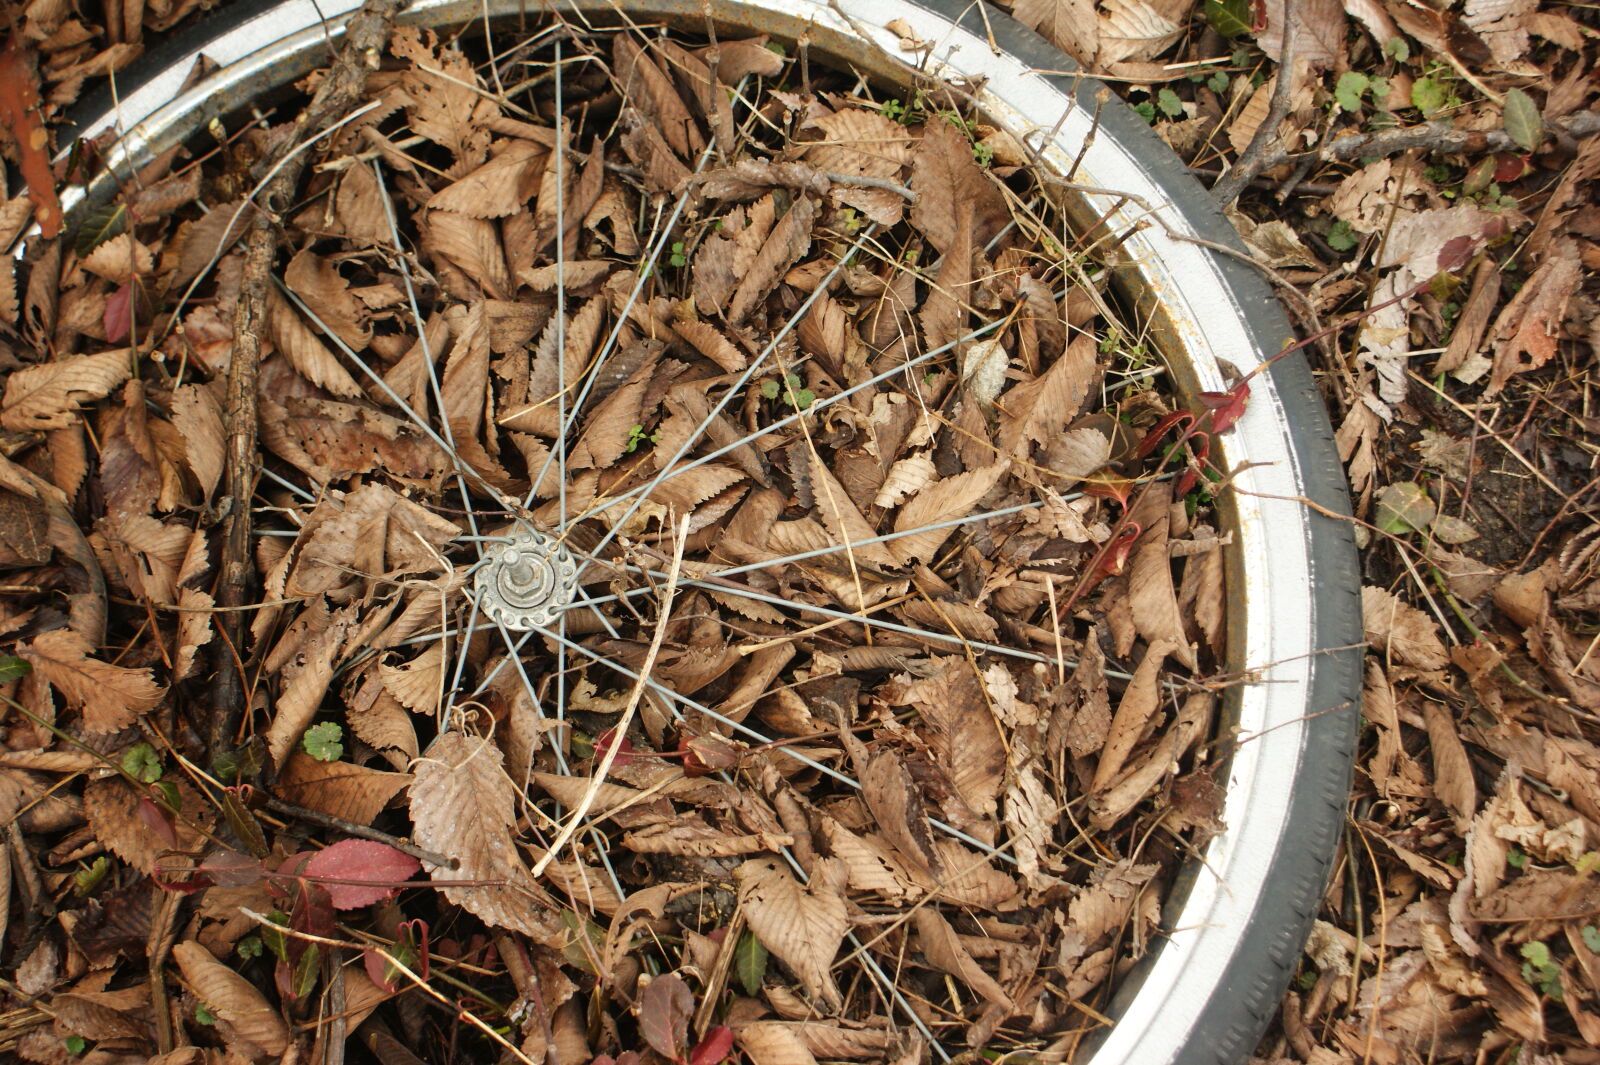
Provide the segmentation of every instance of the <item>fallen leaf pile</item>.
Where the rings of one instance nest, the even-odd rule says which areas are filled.
[[[578,1062],[654,1054],[673,1061],[920,1060],[930,1047],[1075,1050],[1128,966],[1150,947],[1173,871],[1218,828],[1212,747],[1224,636],[1223,561],[1199,421],[1173,411],[1138,323],[1118,314],[1098,264],[1071,245],[1036,175],[987,146],[996,132],[936,90],[885,100],[762,39],[702,41],[655,32],[539,33],[489,65],[430,31],[401,28],[367,86],[374,105],[318,148],[284,225],[261,335],[258,492],[250,501],[225,497],[226,398],[254,163],[292,123],[240,124],[201,162],[165,155],[120,196],[5,270],[14,295],[0,378],[0,682],[7,709],[0,760],[7,991],[27,1006],[0,1038],[26,1060],[266,1060],[344,1041]],[[553,626],[523,635],[487,621],[478,598],[481,554],[527,526],[558,536],[577,562],[575,597]],[[255,596],[237,646],[215,610],[226,524],[250,508]],[[206,750],[219,668],[243,667],[248,704],[226,750]],[[1408,615],[1390,637],[1406,660],[1444,653]],[[1222,433],[1242,408],[1243,390],[1201,419]]]

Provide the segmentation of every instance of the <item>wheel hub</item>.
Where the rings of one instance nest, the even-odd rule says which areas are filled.
[[[476,575],[475,584],[480,607],[487,616],[508,628],[523,631],[549,626],[577,597],[577,564],[565,545],[547,534],[525,527],[519,527],[511,533],[508,541],[497,545],[485,554],[482,567]]]

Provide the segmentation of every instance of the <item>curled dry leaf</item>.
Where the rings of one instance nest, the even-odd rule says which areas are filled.
[[[440,887],[445,896],[494,927],[516,930],[545,945],[558,946],[564,935],[549,896],[535,880],[518,852],[511,830],[516,818],[516,791],[504,771],[502,754],[489,740],[451,730],[440,735],[421,756],[408,795],[417,844],[456,860],[455,869],[428,865],[429,875],[437,879],[484,881],[480,885]]]
[[[172,955],[182,971],[184,979],[196,996],[218,1017],[228,1022],[237,1034],[260,1054],[275,1058],[285,1052],[290,1042],[290,1031],[286,1023],[255,984],[222,964],[198,942],[189,939],[173,947]]]
[[[848,876],[843,862],[820,857],[812,863],[810,884],[802,886],[782,863],[774,859],[750,859],[736,869],[740,907],[750,927],[761,943],[795,973],[809,993],[836,1007],[841,996],[829,970],[850,925],[842,892]]]
[[[30,642],[18,645],[16,653],[63,695],[71,706],[82,709],[84,730],[93,733],[115,732],[133,723],[138,716],[160,705],[166,689],[155,681],[151,669],[135,669],[117,666],[90,657],[93,649],[83,637],[71,629],[58,629],[40,635]]]

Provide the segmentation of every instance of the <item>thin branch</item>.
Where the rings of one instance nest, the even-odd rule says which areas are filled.
[[[1289,110],[1292,84],[1294,79],[1294,41],[1299,29],[1299,14],[1297,5],[1287,2],[1282,9],[1285,19],[1281,49],[1278,59],[1278,71],[1267,117],[1256,129],[1250,141],[1235,163],[1212,189],[1213,197],[1224,206],[1234,201],[1263,168],[1267,151]]]
[[[247,604],[255,576],[251,513],[259,463],[257,432],[257,392],[262,333],[265,327],[271,274],[277,251],[277,235],[272,212],[286,209],[299,182],[305,158],[297,149],[358,104],[366,91],[366,79],[387,42],[393,19],[410,0],[369,0],[347,23],[346,39],[338,58],[289,133],[261,165],[262,172],[277,171],[266,187],[246,241],[240,291],[232,321],[233,344],[226,385],[225,500],[230,509],[225,518],[225,538],[216,601],[222,611],[223,639],[213,657],[215,675],[207,739],[208,755],[212,762],[231,748],[247,703],[241,660],[247,632],[247,617],[239,608]]]
[[[1283,164],[1308,159],[1323,162],[1344,162],[1360,158],[1377,158],[1414,150],[1443,152],[1457,154],[1475,154],[1521,150],[1504,130],[1477,131],[1453,129],[1448,123],[1436,121],[1419,125],[1344,136],[1326,143],[1314,151],[1296,153],[1281,148],[1271,152],[1262,160],[1261,169],[1270,169]],[[1580,139],[1600,133],[1600,112],[1581,111],[1566,119],[1546,122],[1546,131],[1562,139]]]

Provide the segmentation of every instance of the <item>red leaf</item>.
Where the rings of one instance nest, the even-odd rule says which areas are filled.
[[[1161,439],[1173,428],[1186,425],[1194,420],[1194,416],[1188,411],[1180,410],[1166,414],[1155,423],[1136,448],[1136,456],[1142,458],[1152,453]]]
[[[399,988],[399,979],[390,980],[389,960],[376,950],[368,949],[363,952],[363,966],[370,980],[379,988],[387,993],[394,994]]]
[[[1224,392],[1201,392],[1199,396],[1200,402],[1212,412],[1212,422],[1211,431],[1218,434],[1226,432],[1244,415],[1250,396],[1249,380],[1242,380]]]
[[[595,758],[604,759],[616,737],[615,728],[608,728],[597,736],[594,746]],[[612,764],[618,768],[625,767],[635,760],[631,753],[635,748],[627,738],[623,737],[620,742],[620,746]]]
[[[731,1028],[725,1025],[720,1025],[710,1030],[705,1037],[693,1050],[690,1057],[690,1065],[719,1065],[730,1057],[734,1040],[734,1034]]]
[[[1129,521],[1116,539],[1106,546],[1097,569],[1103,575],[1116,575],[1122,573],[1133,546],[1143,531],[1139,523]]]
[[[335,909],[345,910],[363,907],[391,897],[403,882],[420,871],[420,862],[387,844],[359,839],[347,839],[334,844],[312,856],[302,868],[306,876],[315,878],[327,888]]]
[[[17,34],[14,30],[4,49],[0,51],[0,124],[8,128],[17,146],[20,169],[36,208],[36,215],[42,236],[52,238],[61,231],[62,213],[56,190],[48,152],[49,138],[41,122],[39,85],[37,71],[25,55]]]
[[[653,979],[641,995],[638,1010],[639,1029],[648,1044],[659,1053],[674,1061],[682,1061],[682,1049],[687,1041],[689,1021],[695,1008],[693,995],[682,979],[672,972]]]
[[[131,284],[122,284],[107,297],[103,318],[107,342],[116,343],[127,337],[131,329],[132,288]]]
[[[140,820],[154,833],[160,838],[166,849],[177,849],[177,836],[169,814],[148,797],[140,797],[138,808]]]
[[[1528,172],[1530,168],[1528,157],[1508,152],[1502,152],[1495,155],[1496,168],[1494,174],[1494,181],[1504,185],[1516,180]]]

